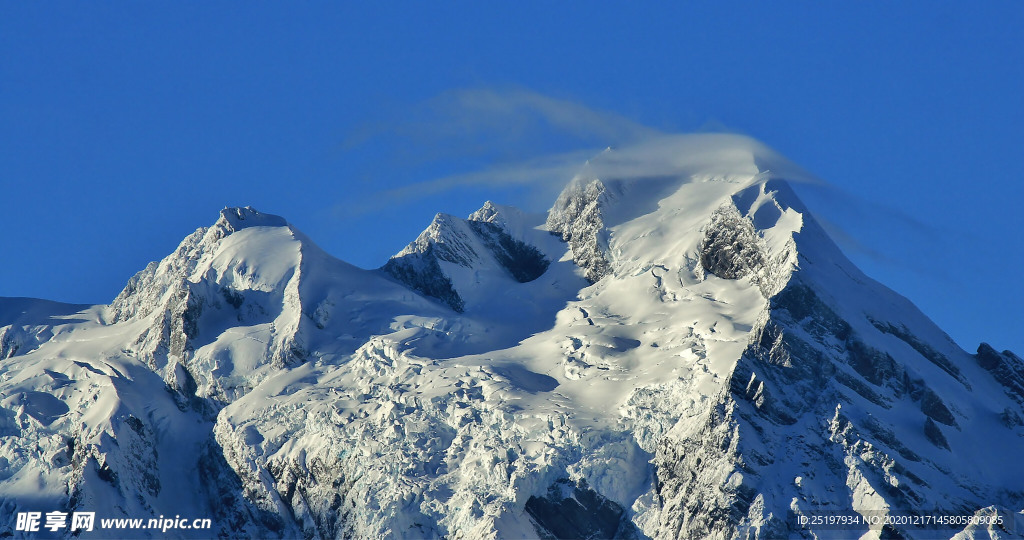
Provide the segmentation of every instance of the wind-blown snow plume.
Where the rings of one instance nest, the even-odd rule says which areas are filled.
[[[745,174],[756,169],[763,181],[780,178],[792,183],[842,248],[861,260],[955,284],[955,276],[942,274],[942,268],[956,265],[930,263],[948,256],[944,239],[963,235],[954,231],[938,231],[897,208],[881,206],[868,195],[854,194],[805,170],[765,144],[739,133],[678,133],[650,127],[612,112],[594,109],[570,100],[555,98],[525,89],[478,88],[446,92],[422,105],[399,121],[385,123],[347,143],[348,149],[375,138],[406,139],[432,159],[454,158],[458,163],[445,169],[457,172],[404,183],[398,187],[384,189],[368,199],[347,202],[342,208],[347,215],[371,212],[385,204],[391,205],[467,188],[486,188],[493,193],[513,193],[531,210],[544,210],[569,179],[579,174],[594,178],[658,179],[668,177],[686,177],[695,171],[716,170],[721,174]],[[890,244],[913,245],[918,256],[883,247]],[[463,161],[477,164],[467,171]]]

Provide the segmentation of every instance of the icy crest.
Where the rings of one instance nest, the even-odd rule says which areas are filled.
[[[244,207],[229,207],[222,210],[214,228],[221,228],[228,232],[228,234],[250,227],[262,226],[269,227],[284,227],[288,225],[287,221],[283,218],[275,215],[264,214],[249,206]]]
[[[213,226],[200,228],[184,239],[172,254],[161,261],[151,263],[143,270],[131,278],[126,286],[111,304],[110,316],[113,322],[121,322],[137,317],[145,317],[160,305],[165,296],[184,281],[196,281],[200,278],[194,275],[198,266],[211,256],[219,242],[231,234],[249,227],[288,227],[287,221],[280,217],[261,213],[251,207],[225,207]]]
[[[468,220],[473,221],[493,223],[504,228],[508,225],[504,216],[511,211],[519,211],[510,207],[497,205],[491,201],[486,201],[482,207],[468,216]]]
[[[382,270],[422,294],[440,300],[459,313],[467,310],[467,303],[479,305],[485,291],[500,287],[511,287],[509,280],[519,283],[531,282],[541,276],[551,263],[540,247],[532,242],[536,240],[536,231],[530,231],[526,224],[530,218],[518,210],[488,202],[465,220],[446,214],[438,214],[418,238],[389,260]]]

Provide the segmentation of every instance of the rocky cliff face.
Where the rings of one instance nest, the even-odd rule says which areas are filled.
[[[1024,364],[1017,355],[982,344],[974,355],[963,351],[908,301],[865,276],[844,257],[784,182],[767,179],[747,162],[674,178],[602,179],[581,176],[569,185],[545,217],[489,203],[465,220],[440,213],[419,237],[379,270],[364,271],[332,258],[280,218],[247,208],[226,209],[212,227],[196,230],[170,256],[137,274],[110,306],[66,306],[27,300],[0,301],[0,522],[28,510],[96,511],[97,517],[188,516],[213,518],[213,531],[174,531],[177,536],[452,538],[761,538],[826,536],[978,537],[1013,532],[1024,495],[1024,471],[1014,453],[1024,440]],[[1002,511],[1003,526],[849,524],[840,530],[813,517],[985,516]]]
[[[568,243],[574,261],[583,270],[588,281],[594,283],[610,272],[610,266],[606,256],[607,244],[607,232],[603,218],[603,210],[610,198],[607,189],[600,179],[588,179],[583,176],[578,176],[571,181],[569,185],[560,195],[549,213],[546,225],[551,232],[560,235],[562,239]]]
[[[492,280],[508,276],[520,283],[532,281],[544,273],[550,262],[538,248],[512,236],[506,218],[493,203],[489,202],[466,220],[439,213],[428,228],[413,242],[389,260],[382,270],[423,295],[439,300],[458,313],[465,311],[465,296],[474,292],[465,290],[460,294],[459,289],[471,289],[473,284],[453,280],[454,270],[473,272],[478,282],[482,273]]]

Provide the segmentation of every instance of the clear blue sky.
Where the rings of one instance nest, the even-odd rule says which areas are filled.
[[[971,352],[981,339],[1024,354],[1023,242],[1024,72],[1024,2],[869,2],[848,6],[807,2],[647,3],[624,2],[406,3],[124,2],[54,3],[0,3],[0,223],[3,231],[0,296],[31,296],[72,302],[101,303],[110,301],[134,272],[171,252],[185,234],[213,222],[222,206],[247,205],[286,217],[331,253],[363,267],[377,267],[418,233],[438,210],[464,216],[488,199],[544,210],[549,202],[533,187],[484,184],[443,191],[403,192],[402,187],[558,151],[614,145],[623,135],[566,128],[541,112],[526,120],[501,109],[501,99],[526,95],[620,119],[668,131],[727,129],[756,137],[835,186],[821,198],[821,213],[874,252],[849,248],[848,253],[869,274],[907,296]],[[480,120],[451,104],[465,90],[499,96]]]

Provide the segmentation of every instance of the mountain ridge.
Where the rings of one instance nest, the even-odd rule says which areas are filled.
[[[1018,356],[982,345],[976,354],[966,353],[909,301],[867,277],[845,257],[787,184],[761,168],[745,146],[725,147],[680,175],[632,178],[600,174],[616,151],[605,152],[568,184],[547,215],[533,215],[489,202],[465,219],[439,214],[421,235],[378,270],[362,270],[329,256],[285,220],[247,207],[225,209],[214,225],[187,236],[172,254],[135,275],[109,306],[92,306],[39,326],[0,319],[0,331],[39,336],[0,359],[0,431],[4,432],[0,468],[0,520],[32,508],[86,509],[117,516],[184,513],[213,516],[220,533],[286,537],[567,537],[682,538],[826,534],[831,529],[800,524],[820,513],[897,516],[919,512],[979,516],[999,510],[1013,528],[1024,488],[1024,472],[1010,455],[1024,436],[1024,366]],[[926,538],[937,530],[895,526],[885,532]],[[990,530],[961,526],[940,530],[974,537]],[[862,523],[847,529],[857,535],[880,532]],[[41,495],[29,495],[31,478],[43,478]],[[44,441],[30,451],[23,440]]]

